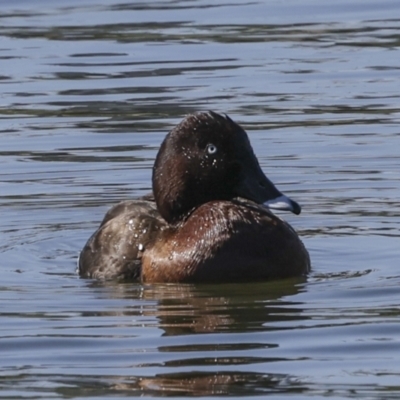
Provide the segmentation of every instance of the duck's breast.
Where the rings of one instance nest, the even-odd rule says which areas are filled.
[[[309,258],[308,253],[298,236],[291,226],[277,217],[264,207],[245,201],[213,201],[203,205],[194,211],[187,219],[177,226],[165,230],[143,254],[142,263],[142,280],[149,282],[225,282],[279,278],[304,274],[309,271]]]

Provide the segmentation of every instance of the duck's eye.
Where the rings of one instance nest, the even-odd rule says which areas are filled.
[[[208,144],[206,149],[208,154],[215,154],[217,152],[217,148],[216,146],[212,144]]]

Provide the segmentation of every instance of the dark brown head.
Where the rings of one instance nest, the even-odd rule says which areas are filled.
[[[263,173],[255,156],[246,133],[242,128],[228,117],[211,112],[190,114],[166,136],[157,155],[153,170],[153,190],[159,212],[167,222],[172,223],[179,221],[192,209],[212,200],[229,200],[235,197],[242,197],[258,203],[265,203],[271,208],[287,209],[299,215],[301,209],[299,205],[279,192]]]

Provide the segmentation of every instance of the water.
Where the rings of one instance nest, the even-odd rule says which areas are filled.
[[[2,275],[0,286],[0,398],[12,399],[105,398],[149,396],[198,397],[214,398],[224,396],[312,399],[333,398],[393,399],[400,396],[399,252],[400,204],[400,101],[399,88],[400,4],[394,0],[320,2],[316,0],[296,1],[162,1],[158,2],[76,1],[65,2],[40,1],[1,2],[0,29],[0,211],[0,263]],[[209,109],[226,113],[246,127],[262,167],[281,190],[303,204],[301,216],[282,214],[299,232],[311,254],[313,270],[307,279],[236,285],[147,285],[97,282],[79,279],[75,272],[77,254],[111,204],[149,192],[151,168],[158,147],[166,132],[189,112]]]

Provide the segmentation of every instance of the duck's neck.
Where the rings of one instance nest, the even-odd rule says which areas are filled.
[[[185,197],[186,193],[185,182],[182,176],[182,166],[179,165],[179,159],[172,157],[164,141],[156,158],[153,169],[152,183],[154,195],[158,210],[163,218],[170,224],[176,223],[185,216],[185,214],[195,205],[187,203],[190,198]]]

